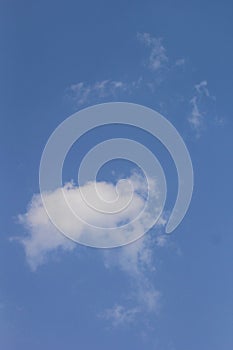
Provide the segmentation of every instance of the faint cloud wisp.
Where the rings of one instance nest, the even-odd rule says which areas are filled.
[[[168,62],[168,58],[165,47],[163,46],[161,38],[152,37],[149,33],[138,33],[137,36],[138,40],[141,42],[150,50],[149,57],[147,64],[148,68],[153,71],[157,71],[165,67]]]
[[[195,93],[194,95],[190,100],[191,109],[191,113],[189,117],[188,116],[188,121],[191,126],[195,132],[197,137],[200,137],[200,134],[204,127],[205,127],[206,117],[209,113],[209,111],[207,114],[207,110],[211,110],[211,118],[214,123],[215,123],[219,120],[218,116],[217,118],[214,111],[213,113],[213,106],[212,106],[215,101],[215,97],[211,95],[208,88],[208,84],[206,80],[204,80],[194,86]]]

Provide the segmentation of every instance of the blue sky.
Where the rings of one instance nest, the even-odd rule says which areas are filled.
[[[130,1],[0,1],[1,55],[0,61],[1,77],[1,156],[2,170],[1,174],[0,269],[0,345],[3,350],[52,349],[100,349],[197,350],[231,350],[233,345],[232,326],[233,297],[232,258],[232,129],[232,5],[230,1]],[[134,102],[155,109],[173,123],[185,141],[192,159],[195,178],[193,197],[188,213],[178,228],[168,237],[164,232],[164,224],[174,204],[177,191],[177,174],[170,155],[160,142],[144,131],[126,126],[103,126],[85,135],[71,149],[64,164],[63,173],[64,183],[76,178],[78,165],[90,148],[109,138],[127,137],[142,143],[155,154],[160,161],[166,175],[168,191],[163,220],[142,239],[123,248],[101,250],[73,244],[62,235],[49,246],[46,237],[54,232],[33,218],[30,203],[34,197],[35,213],[39,213],[39,165],[42,152],[49,137],[56,127],[74,112],[94,104],[112,101]],[[98,174],[98,181],[116,182],[118,178],[131,176],[135,166],[131,162],[116,160],[105,165]]]

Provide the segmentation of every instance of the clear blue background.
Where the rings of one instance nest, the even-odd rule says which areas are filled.
[[[232,65],[233,58],[232,41],[232,1],[149,1],[10,1],[2,0],[0,6],[0,58],[1,80],[0,84],[1,146],[1,166],[0,281],[0,347],[5,350],[69,349],[96,350],[114,349],[209,350],[229,350],[233,348],[232,327],[233,323],[232,234]],[[61,254],[34,272],[28,267],[22,246],[8,238],[25,234],[24,228],[16,223],[17,214],[24,212],[33,194],[38,192],[38,169],[41,153],[49,136],[57,125],[75,111],[75,107],[65,98],[65,90],[72,84],[82,81],[90,83],[107,79],[132,80],[140,75],[139,71],[143,69],[144,50],[135,37],[138,32],[148,32],[157,37],[162,37],[171,61],[184,56],[188,64],[184,73],[173,73],[157,93],[148,95],[146,91],[122,99],[156,108],[160,100],[168,104],[166,116],[172,121],[184,138],[191,153],[195,174],[195,190],[189,212],[172,238],[173,243],[183,253],[177,254],[171,249],[155,250],[155,256],[159,263],[156,274],[152,278],[164,297],[159,315],[149,314],[146,320],[139,319],[133,324],[118,328],[112,327],[107,321],[96,316],[107,307],[112,305],[130,290],[126,277],[120,270],[106,270],[99,252],[91,248],[79,247],[73,252]],[[195,137],[188,125],[188,111],[185,106],[173,108],[169,98],[179,92],[187,102],[194,86],[202,80],[207,80],[209,89],[216,98],[216,114],[225,120],[222,126],[215,125],[210,112],[204,131],[199,139]],[[159,151],[161,163],[167,168],[168,183],[172,181],[170,196],[174,199],[177,181],[171,160],[161,146],[156,144],[153,149]],[[150,136],[135,132],[134,137],[150,147],[151,143]],[[74,170],[73,164],[66,167],[67,175]],[[109,137],[115,135],[116,131],[110,128],[108,132]],[[149,321],[153,328],[145,326]]]

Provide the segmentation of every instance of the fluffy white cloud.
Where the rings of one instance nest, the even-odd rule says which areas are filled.
[[[163,239],[159,228],[166,225],[166,220],[162,216],[158,222],[156,227],[158,228],[156,235],[152,235],[148,234],[140,239],[132,243],[115,250],[110,249],[101,251],[101,256],[104,260],[104,264],[107,269],[117,269],[129,277],[129,284],[130,290],[126,299],[131,302],[114,304],[114,306],[106,309],[99,315],[106,320],[111,322],[113,326],[118,326],[136,321],[136,316],[158,311],[160,304],[160,293],[151,281],[149,274],[154,274],[155,270],[153,258],[154,250],[155,246],[163,246],[164,244],[160,244]],[[65,194],[72,208],[85,220],[92,223],[94,225],[108,227],[118,227],[119,222],[131,220],[135,217],[145,204],[147,188],[143,178],[134,173],[129,179],[134,189],[134,198],[124,211],[118,209],[126,204],[128,197],[128,185],[124,181],[115,185],[103,182],[96,183],[90,182],[83,186],[81,189],[89,200],[91,196],[92,205],[97,206],[99,204],[95,189],[98,191],[100,196],[110,203],[114,203],[118,189],[120,201],[116,201],[114,207],[118,212],[112,216],[108,214],[101,214],[88,206],[83,199],[80,193],[80,188],[70,183],[63,187],[53,192],[46,194],[48,202],[50,203],[50,210],[54,210],[54,214],[57,220],[56,224],[62,223],[64,227],[74,231],[75,235],[89,234],[95,236],[95,230],[90,226],[86,226],[80,221],[77,227],[77,221],[73,222],[69,212],[63,206],[64,201],[61,201],[61,195]],[[26,228],[27,234],[19,240],[24,247],[28,263],[33,271],[40,265],[46,262],[50,255],[57,250],[61,250],[69,252],[75,248],[76,244],[59,232],[50,220],[44,208],[40,195],[34,195],[26,213],[19,216],[19,221]],[[149,180],[149,190],[156,196],[158,190],[154,180]],[[149,216],[155,214],[146,212],[140,224],[145,227]],[[130,228],[137,233],[138,225],[134,225]]]
[[[44,263],[50,252],[58,249],[62,249],[68,251],[74,249],[75,245],[72,241],[66,238],[56,227],[60,227],[64,233],[69,232],[69,237],[75,240],[85,242],[86,237],[94,243],[107,238],[111,243],[112,237],[112,229],[115,228],[118,234],[117,239],[122,244],[127,237],[132,237],[132,240],[138,236],[138,230],[147,230],[148,224],[153,218],[156,212],[144,211],[140,220],[134,220],[145,206],[147,188],[143,178],[134,174],[128,179],[134,189],[133,194],[129,192],[129,182],[122,181],[115,185],[110,183],[102,182],[89,182],[81,188],[69,183],[53,192],[43,194],[51,216],[53,220],[53,224],[45,211],[40,195],[34,195],[26,213],[18,216],[20,223],[24,225],[27,231],[27,235],[19,239],[25,249],[27,259],[32,269],[36,269],[40,264]],[[157,189],[154,181],[150,179],[149,184],[150,193],[156,197]],[[137,249],[137,241],[134,248],[129,248],[128,254],[132,256],[128,259],[132,260],[135,253],[130,251]],[[106,213],[106,208],[111,205],[114,214]],[[90,202],[94,208],[90,207],[88,203],[84,200],[83,193]],[[97,191],[103,200],[103,207],[99,206],[101,202],[97,195]],[[103,209],[103,213],[96,210],[97,207]],[[64,194],[69,205],[64,200]],[[124,224],[131,222],[128,226]],[[116,196],[118,191],[119,197]]]
[[[18,237],[17,240],[24,246],[25,250],[26,257],[32,271],[36,270],[38,266],[44,264],[47,260],[49,254],[56,250],[61,249],[65,251],[72,251],[75,247],[75,243],[68,239],[56,229],[56,228],[51,222],[43,206],[42,201],[40,195],[34,195],[31,202],[28,207],[28,211],[24,214],[18,216],[19,222],[21,224],[25,227],[27,234],[23,237]]]

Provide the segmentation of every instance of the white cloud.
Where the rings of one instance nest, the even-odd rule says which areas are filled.
[[[119,326],[123,326],[126,324],[130,324],[135,322],[139,319],[143,319],[142,315],[146,317],[150,314],[158,313],[160,306],[161,293],[155,288],[148,278],[137,275],[131,283],[131,294],[127,296],[127,301],[124,305],[120,304],[116,304],[112,307],[105,309],[99,316],[107,321],[111,322],[114,327]]]
[[[121,302],[111,307],[106,309],[100,316],[111,322],[113,326],[120,326],[126,323],[133,323],[140,316],[158,312],[160,308],[161,293],[154,285],[150,278],[155,276],[156,270],[154,259],[154,254],[156,246],[160,247],[165,246],[165,238],[162,245],[160,241],[164,235],[161,229],[166,223],[166,219],[162,218],[157,224],[155,230],[151,233],[134,242],[115,251],[108,251],[104,252],[105,266],[108,269],[118,269],[128,276],[131,291],[123,305]]]
[[[65,96],[77,107],[115,100],[120,100],[130,98],[139,91],[142,92],[155,93],[159,85],[166,78],[168,78],[168,73],[172,74],[175,69],[184,66],[187,61],[183,58],[176,59],[173,63],[168,57],[167,51],[162,42],[161,38],[154,37],[148,33],[137,33],[137,38],[143,45],[148,52],[145,65],[150,74],[145,70],[136,74],[135,79],[122,81],[121,79],[106,79],[90,83],[82,81],[73,84],[66,89]],[[152,72],[156,74],[151,74]]]
[[[195,130],[199,130],[203,122],[203,117],[202,113],[201,113],[199,108],[199,104],[198,100],[199,100],[198,96],[193,96],[191,100],[190,99],[190,103],[192,107],[192,109],[190,117],[189,116],[188,120],[191,125]]]
[[[139,311],[138,308],[127,308],[121,305],[116,304],[118,305],[114,305],[112,308],[106,309],[102,314],[101,312],[100,317],[105,319],[106,320],[111,322],[114,327],[124,325],[127,323],[133,323]]]
[[[131,198],[132,193],[129,193],[129,183],[122,181],[115,185],[104,182],[89,182],[82,187],[78,187],[71,183],[50,193],[43,194],[50,213],[57,227],[61,228],[63,232],[69,233],[69,236],[78,241],[84,237],[88,237],[94,244],[101,242],[101,239],[109,239],[109,243],[113,239],[112,232],[112,228],[117,228],[117,240],[123,244],[125,239],[138,237],[138,230],[146,230],[148,223],[154,218],[155,212],[151,213],[145,210],[138,221],[134,221],[128,225],[121,227],[122,223],[132,222],[144,207],[146,199],[145,194],[146,189],[144,179],[134,174],[128,179],[134,188],[133,197]],[[67,251],[74,249],[75,244],[59,232],[51,222],[43,206],[40,195],[34,195],[26,213],[19,216],[20,223],[23,224],[27,231],[27,235],[19,239],[25,249],[27,259],[33,271],[40,265],[44,263],[51,252],[55,250],[60,249]],[[113,214],[106,213],[106,209],[109,205],[109,201],[116,199],[117,189],[120,196],[113,204],[110,209],[117,212]],[[98,207],[105,212],[99,212],[89,206],[83,199],[83,194],[95,208],[103,203],[103,207]],[[156,189],[154,179],[149,181],[150,193],[156,197]],[[108,202],[100,201],[96,193],[98,192]],[[68,202],[74,213],[70,209],[64,200],[64,194]],[[137,246],[137,241],[135,247],[129,249],[129,254],[131,249],[135,250]],[[102,227],[103,229],[96,229],[96,227]],[[126,207],[123,211],[119,209]],[[133,259],[134,252],[130,258]],[[129,202],[129,198],[133,199]]]
[[[141,87],[148,89],[148,86],[154,85],[156,81],[145,81],[141,75],[138,75],[134,80],[128,81],[117,80],[109,79],[88,83],[81,81],[72,85],[66,89],[66,96],[72,100],[77,106],[81,106],[89,104],[97,103],[111,99],[119,99],[123,96],[129,96]],[[162,39],[153,37],[148,33],[138,33],[137,38],[149,49],[148,68],[153,71],[158,71],[167,66],[168,60],[165,47],[162,44]],[[184,64],[183,60],[181,59],[176,61],[176,66]]]
[[[210,95],[208,88],[208,85],[206,80],[204,80],[194,86],[195,93],[193,97],[192,97],[190,101],[191,109],[191,113],[188,119],[189,122],[192,127],[196,132],[196,136],[200,136],[200,132],[201,130],[204,126],[204,118],[206,113],[203,109],[203,104],[204,104],[209,100],[215,100],[215,97]]]
[[[166,50],[162,43],[162,39],[160,38],[153,37],[148,33],[139,33],[138,32],[137,37],[145,46],[149,48],[150,52],[148,62],[148,68],[149,68],[153,71],[157,71],[165,67],[168,62],[168,58],[166,52]]]
[[[149,233],[132,243],[116,249],[101,250],[100,255],[104,262],[105,267],[112,270],[116,269],[120,272],[127,275],[129,283],[126,287],[125,297],[123,301],[119,300],[101,312],[98,316],[109,322],[115,327],[130,324],[153,313],[157,313],[160,308],[161,293],[154,285],[154,275],[156,271],[154,264],[154,249],[165,245],[161,228],[165,226],[166,220],[161,216],[152,234]],[[67,211],[64,207],[60,197],[64,192],[71,207],[88,222],[98,226],[111,227],[118,227],[119,222],[132,220],[144,206],[146,199],[147,186],[143,178],[134,172],[129,179],[134,189],[134,198],[125,211],[120,211],[112,216],[106,214],[100,215],[85,204],[80,193],[81,188],[87,199],[92,198],[92,205],[97,206],[98,202],[95,191],[96,187],[102,199],[112,202],[116,197],[116,188],[121,199],[120,206],[124,206],[128,191],[127,183],[123,181],[115,185],[111,183],[101,182],[89,182],[80,188],[70,183],[55,191],[46,194],[50,207],[54,211],[58,226],[62,222],[65,228],[69,228],[77,236],[84,234],[95,236],[96,233],[94,229],[81,223],[73,222]],[[57,251],[63,251],[68,253],[75,249],[76,244],[59,232],[50,220],[44,208],[40,195],[34,195],[26,213],[19,216],[19,222],[25,227],[27,234],[17,239],[24,247],[27,260],[32,271],[34,271],[43,264]],[[148,179],[150,194],[156,196],[158,191],[155,180]],[[154,216],[154,213],[146,212],[140,225],[145,226],[150,215]],[[138,231],[138,226],[133,224],[131,233]],[[117,203],[115,209],[120,209]]]
[[[123,247],[119,250],[113,253],[108,251],[105,252],[105,264],[106,268],[110,268],[116,266],[124,272],[128,274],[133,278],[143,277],[145,271],[155,272],[155,268],[153,260],[153,254],[155,246],[165,246],[166,242],[168,236],[164,233],[162,228],[166,225],[167,221],[163,215],[159,219],[153,231],[134,242]],[[163,244],[160,244],[162,240]]]
[[[19,223],[23,225],[27,231],[27,235],[23,237],[17,237],[17,239],[24,247],[27,260],[32,271],[36,271],[37,267],[43,264],[47,261],[49,254],[56,250],[61,249],[65,251],[70,251],[74,249],[75,245],[72,241],[68,239],[56,229],[56,228],[51,222],[45,210],[44,209],[40,195],[34,195],[26,213],[23,215],[19,215]]]
[[[200,82],[200,83],[195,85],[195,88],[198,94],[204,96],[204,95],[208,97],[210,97],[210,95],[209,91],[207,87],[207,81],[203,80],[205,81]]]
[[[79,82],[70,86],[67,90],[67,95],[79,106],[91,103],[95,103],[101,100],[109,99],[109,98],[113,99],[117,99],[122,93],[130,94],[133,90],[138,88],[141,80],[140,78],[135,81],[129,82],[125,82],[118,80],[104,80],[95,82],[91,84],[88,84],[84,82]]]
[[[185,65],[186,61],[184,58],[179,58],[181,59],[177,59],[175,62],[175,66],[179,67]]]
[[[135,79],[122,81],[122,80],[107,79],[91,83],[79,82],[70,86],[66,91],[68,97],[78,106],[87,105],[115,100],[120,100],[136,95],[139,90],[142,94],[148,93],[153,95],[153,98],[157,105],[158,110],[163,114],[165,105],[169,106],[172,96],[163,97],[164,101],[158,101],[160,83],[173,77],[174,71],[183,67],[188,61],[183,57],[173,60],[168,56],[166,47],[163,44],[162,38],[156,37],[148,33],[137,33],[137,38],[144,46],[147,53],[145,66],[147,69],[136,75]],[[206,116],[211,114],[209,121],[212,125],[224,125],[224,119],[218,116],[214,105],[215,97],[210,94],[208,87],[207,81],[204,80],[194,86],[194,93],[190,100],[182,102],[188,103],[191,110],[187,119],[196,136],[199,137],[207,119]],[[174,95],[178,92],[175,90]],[[148,76],[148,70],[150,74]]]
[[[132,243],[114,250],[110,249],[101,251],[101,256],[104,260],[104,264],[107,269],[117,269],[128,276],[130,290],[125,298],[130,302],[123,303],[119,302],[112,307],[105,309],[100,316],[106,320],[111,322],[113,326],[118,326],[135,321],[138,315],[144,315],[150,313],[158,312],[160,305],[160,298],[161,294],[153,284],[150,279],[150,274],[154,275],[156,271],[154,264],[153,257],[155,247],[165,245],[160,243],[162,235],[160,231],[161,227],[165,226],[166,221],[162,216],[156,226],[158,233],[152,235],[148,234]],[[113,215],[113,216],[105,214],[101,215],[87,206],[80,195],[80,188],[71,183],[53,192],[47,194],[47,199],[50,204],[50,209],[54,209],[58,226],[62,222],[65,228],[69,228],[77,236],[84,234],[95,236],[96,233],[94,229],[81,223],[77,227],[77,222],[73,222],[67,211],[63,206],[60,195],[64,192],[70,205],[80,215],[88,222],[98,226],[102,225],[105,227],[118,227],[119,223],[126,220],[132,220],[138,213],[145,203],[146,198],[145,194],[147,187],[142,177],[135,173],[129,178],[134,188],[134,198],[131,205],[129,204],[126,210]],[[43,206],[40,195],[34,195],[26,213],[19,216],[19,221],[25,227],[27,234],[23,237],[17,238],[24,247],[28,263],[33,271],[46,262],[51,255],[58,250],[61,251],[71,252],[77,245],[60,233],[51,222]],[[105,200],[112,201],[116,196],[116,187],[121,198],[120,206],[126,202],[124,196],[127,196],[127,189],[125,181],[119,184],[123,187],[103,182],[96,183],[92,181],[81,187],[82,192],[91,196],[93,205],[97,205],[95,188]],[[149,184],[150,193],[157,192],[155,181],[150,179]],[[140,224],[145,228],[149,216],[154,214],[147,212]],[[133,232],[137,233],[138,229],[137,225],[133,225],[131,233]]]

